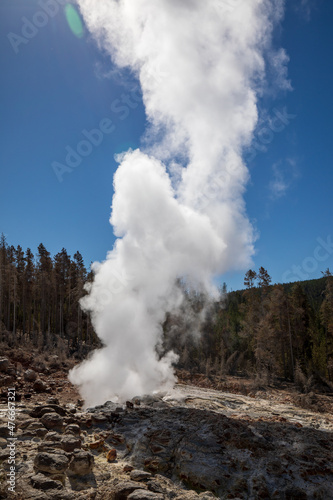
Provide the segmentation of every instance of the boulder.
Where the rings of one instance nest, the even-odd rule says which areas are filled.
[[[65,455],[56,453],[51,453],[41,452],[36,455],[34,462],[35,469],[44,472],[52,474],[59,474],[63,473],[67,470],[69,463],[69,459]]]
[[[84,451],[80,451],[74,453],[71,459],[69,467],[69,471],[73,474],[78,475],[85,475],[91,473],[93,469],[94,465],[94,458],[92,454],[88,452]]]
[[[33,387],[34,391],[39,393],[46,392],[47,390],[47,386],[45,382],[40,379],[36,379],[33,385]]]
[[[130,476],[131,480],[136,481],[144,481],[149,479],[152,477],[151,473],[145,471],[139,470],[135,469],[137,470],[133,470],[130,472]]]
[[[58,414],[54,412],[55,413],[46,413],[42,416],[40,420],[42,423],[48,430],[56,428],[61,428],[63,425],[63,418]]]
[[[59,406],[59,402],[58,398],[51,396],[53,397],[49,397],[46,401],[46,404],[49,405],[54,405]],[[54,383],[50,383],[51,386]]]
[[[63,488],[62,482],[54,480],[40,473],[31,477],[31,483],[34,488],[45,491],[47,490],[51,490],[55,489],[58,490]]]
[[[114,493],[113,499],[116,500],[126,500],[130,494],[139,489],[143,489],[145,488],[136,482],[132,481],[125,481],[117,484],[115,488]]]
[[[64,416],[67,414],[66,410],[60,406],[56,404],[48,404],[46,405],[38,405],[33,408],[29,413],[30,416],[35,418],[39,418],[43,416],[46,413],[54,412],[60,414],[58,415]]]
[[[65,434],[70,434],[74,435],[79,436],[81,432],[80,426],[76,424],[70,424],[66,426],[65,430]]]
[[[68,434],[69,435],[64,435],[61,440],[61,445],[65,452],[69,452],[70,453],[74,451],[76,449],[80,449],[81,447],[81,440],[79,437]]]
[[[31,369],[27,369],[24,373],[24,379],[29,382],[35,382],[37,378],[37,375],[35,371]]]
[[[103,425],[108,423],[109,421],[107,417],[107,416],[102,413],[93,413],[91,416],[91,417],[93,424],[98,425]]]

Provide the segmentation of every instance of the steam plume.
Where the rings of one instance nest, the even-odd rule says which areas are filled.
[[[265,54],[272,53],[271,40],[274,24],[280,20],[283,13],[283,0],[77,0],[90,32],[119,68],[130,68],[139,80],[149,125],[144,142],[144,150],[128,151],[119,158],[120,164],[114,178],[114,194],[110,221],[117,239],[114,247],[103,263],[93,265],[96,275],[88,296],[82,300],[83,309],[91,312],[94,328],[106,347],[93,353],[93,357],[70,372],[70,380],[78,386],[88,405],[98,404],[110,399],[122,401],[135,395],[170,387],[175,381],[172,368],[176,356],[171,352],[159,360],[155,348],[161,336],[161,325],[166,311],[176,308],[182,300],[179,290],[174,285],[177,277],[184,276],[193,284],[215,297],[213,277],[228,270],[243,268],[250,264],[253,252],[254,232],[245,212],[243,195],[249,172],[242,160],[242,151],[251,141],[257,121],[257,98],[265,85]],[[284,85],[286,55],[280,50],[273,59],[280,62],[280,84]]]

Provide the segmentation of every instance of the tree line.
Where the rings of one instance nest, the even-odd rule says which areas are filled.
[[[84,283],[92,279],[92,272],[87,272],[82,255],[77,251],[72,258],[64,248],[53,257],[42,243],[38,246],[37,253],[33,254],[29,247],[25,252],[19,244],[16,248],[8,244],[3,233],[0,238],[0,332],[3,340],[10,339],[30,339],[36,343],[41,337],[43,346],[55,344],[56,335],[68,341],[68,346],[74,347],[83,343],[93,344],[96,339],[89,317],[81,309],[79,301],[85,294]]]
[[[271,285],[271,278],[265,268],[261,267],[258,272],[250,269],[245,275],[244,282],[245,290],[227,293],[225,283],[222,288],[220,300],[214,304],[207,303],[204,295],[185,289],[185,302],[181,311],[167,316],[164,325],[164,344],[165,350],[172,348],[179,356],[179,366],[190,371],[216,375],[237,374],[252,376],[264,375],[269,379],[276,378],[293,381],[300,374],[309,377],[315,374],[333,381],[333,277],[328,268],[321,279],[295,283]]]
[[[244,290],[227,293],[226,284],[221,289],[220,299],[213,303],[201,292],[186,288],[186,284],[179,279],[178,285],[183,289],[184,301],[178,311],[168,313],[163,324],[163,343],[158,345],[159,355],[172,348],[179,356],[179,367],[193,372],[220,375],[226,374],[265,375],[293,381],[297,373],[301,372],[309,376],[314,372],[333,381],[333,277],[328,268],[321,279],[287,284],[271,285],[271,277],[262,266],[257,273],[251,269],[244,276]],[[82,255],[77,251],[72,258],[63,247],[53,258],[41,242],[35,256],[30,249],[23,251],[22,247],[9,245],[3,233],[0,238],[0,334],[3,341],[28,339],[45,347],[52,345],[56,346],[59,338],[66,342],[70,352],[74,352],[79,347],[100,345],[91,323],[89,315],[82,311],[79,301],[87,293],[84,287],[85,283],[93,280],[93,272],[86,269]]]

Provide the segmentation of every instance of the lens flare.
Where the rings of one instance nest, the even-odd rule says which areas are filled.
[[[84,34],[84,29],[82,21],[80,15],[77,10],[73,5],[69,4],[68,3],[65,7],[65,15],[69,26],[74,35],[79,38],[82,38]]]

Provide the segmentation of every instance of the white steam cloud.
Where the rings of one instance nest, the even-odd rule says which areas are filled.
[[[183,275],[193,285],[215,297],[213,277],[231,269],[239,269],[250,265],[254,239],[254,231],[246,215],[243,196],[249,173],[242,160],[242,149],[250,144],[257,121],[257,99],[265,85],[265,57],[268,53],[284,67],[287,58],[272,52],[271,40],[274,24],[282,18],[283,0],[77,0],[90,32],[119,68],[130,68],[140,82],[149,126],[145,138],[145,150],[128,151],[119,158],[120,164],[114,178],[114,194],[110,221],[118,239],[104,262],[94,265],[95,279],[82,303],[84,309],[91,312],[94,328],[106,347],[94,352],[91,358],[71,371],[69,380],[78,385],[87,405],[100,404],[109,399],[123,401],[136,395],[169,388],[175,381],[172,364],[177,358],[172,352],[160,359],[155,349],[161,338],[161,327],[166,311],[175,309],[182,301],[181,293],[175,286],[176,279]],[[282,66],[278,74],[286,74]]]

